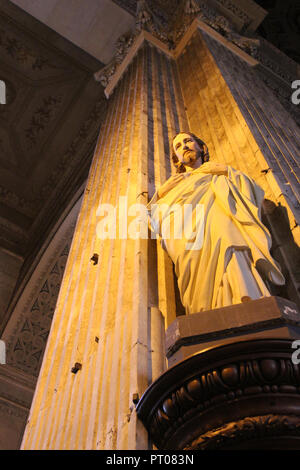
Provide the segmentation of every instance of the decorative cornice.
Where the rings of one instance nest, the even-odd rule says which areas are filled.
[[[109,83],[130,50],[134,43],[141,33],[146,32],[150,33],[155,38],[171,46],[171,45],[167,30],[168,24],[161,19],[151,8],[145,0],[138,0],[137,5],[135,19],[135,26],[132,30],[120,36],[116,43],[116,50],[113,59],[103,68],[94,74],[95,79],[101,83],[105,87],[107,87]],[[192,2],[195,0],[190,0],[188,1]]]
[[[244,42],[242,39],[238,41],[238,35],[236,34],[234,42],[226,38],[225,34],[221,34],[217,29],[217,27],[214,28],[205,22],[196,17],[182,38],[177,45],[174,51],[174,57],[175,59],[180,56],[186,46],[193,35],[197,29],[204,31],[226,47],[241,58],[251,66],[254,66],[258,64],[258,61],[253,57],[245,49],[249,48],[248,38],[242,38],[246,40]]]
[[[135,0],[112,0],[113,2],[125,10],[132,15],[135,15],[136,9],[136,5],[137,1]]]
[[[115,73],[109,76],[110,78],[104,91],[106,98],[109,98],[114,89],[125,72],[133,59],[136,55],[139,49],[141,48],[145,41],[153,45],[170,57],[174,57],[172,51],[167,47],[165,43],[156,38],[151,34],[147,31],[141,31],[134,41],[132,45],[129,49],[127,54],[122,62],[119,67],[115,69]],[[98,72],[94,75],[97,81],[99,77]]]
[[[300,77],[300,69],[298,64],[292,59],[287,56],[282,52],[265,39],[261,38],[260,40],[261,46],[257,52],[256,57],[262,66],[274,75],[283,82],[290,88],[293,80]]]
[[[297,77],[291,77],[284,65],[278,64],[276,57],[272,58],[272,51],[268,54],[268,45],[258,36],[247,37],[237,32],[236,27],[229,19],[219,13],[216,9],[202,0],[184,0],[174,13],[174,18],[168,25],[154,14],[151,8],[145,0],[140,0],[137,5],[135,28],[119,38],[116,45],[116,54],[110,63],[93,75],[105,88],[105,94],[108,98],[145,39],[173,58],[177,58],[183,50],[182,44],[186,44],[197,28],[206,32],[224,45],[234,53],[238,55],[250,65],[254,66],[260,64],[283,80],[292,80]],[[245,12],[240,11],[235,3],[226,0],[222,2],[227,9],[236,14],[241,14],[243,21],[250,21]]]
[[[255,31],[256,29],[263,20],[267,13],[263,8],[253,1],[249,2],[249,0],[215,0],[218,6],[220,6],[220,11],[224,11],[234,17],[241,26],[239,32]]]
[[[185,6],[177,21],[177,27],[174,28],[173,37],[174,43],[177,44],[180,39],[190,26],[194,18],[205,24],[224,37],[230,42],[236,45],[241,49],[251,55],[255,55],[259,46],[259,39],[244,36],[237,32],[234,24],[227,18],[219,13],[215,8],[208,6],[206,2],[199,0],[189,0],[193,2],[193,6],[189,7],[188,2],[190,1],[186,0]]]
[[[103,87],[107,87],[112,78],[116,72],[118,67],[122,62],[126,56],[133,44],[138,34],[137,32],[129,32],[124,34],[120,37],[116,43],[116,50],[115,55],[111,61],[104,67],[94,74],[95,80],[100,82]]]
[[[150,32],[153,36],[164,42],[168,43],[169,39],[168,34],[168,23],[155,12],[149,5],[145,0],[138,0],[137,5],[136,16],[135,29],[137,33],[141,32],[143,30]],[[188,0],[192,2],[195,0]]]
[[[176,46],[170,35],[168,42],[163,41],[146,30],[142,30],[138,35],[136,30],[133,35],[128,34],[125,38],[123,35],[121,43],[123,47],[118,49],[117,56],[104,68],[94,74],[95,79],[105,86],[105,95],[108,99],[112,92],[142,45],[146,41],[156,47],[171,58],[176,59],[182,52],[190,39],[197,29],[205,31],[227,47],[234,53],[238,55],[250,65],[253,66],[258,64],[257,60],[248,53],[251,52],[255,55],[258,45],[258,41],[243,37],[237,33],[232,31],[226,19],[222,17],[218,17],[215,22],[208,20],[204,22],[197,16],[188,26],[176,33]],[[225,31],[227,35],[229,39],[226,38]],[[220,31],[224,32],[221,35]]]
[[[245,31],[249,30],[254,31],[263,20],[267,13],[263,8],[253,1],[249,2],[249,0],[214,0],[214,4],[219,10],[224,12],[224,9],[230,16],[235,18],[240,27],[240,31]],[[152,9],[156,11],[160,8],[165,10],[172,18],[179,2],[172,0],[148,0],[148,3]],[[137,6],[137,0],[112,0],[118,5],[135,17]],[[207,1],[196,0],[192,2],[186,2],[187,4],[192,3],[196,3],[203,7],[207,6]]]

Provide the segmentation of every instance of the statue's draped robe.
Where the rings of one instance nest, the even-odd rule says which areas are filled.
[[[172,182],[178,175],[169,178],[165,194],[161,198],[156,191],[148,206],[151,211],[151,228],[161,239],[162,245],[166,250],[174,263],[182,302],[188,314],[238,303],[270,295],[269,291],[264,281],[269,281],[282,286],[285,281],[279,267],[270,254],[271,240],[269,232],[260,219],[260,210],[264,195],[263,190],[250,178],[241,172],[228,167],[228,176],[201,173],[201,167],[193,171],[181,174],[179,182],[172,188]],[[192,209],[192,217],[184,217],[182,206],[188,203]],[[191,237],[187,232],[192,231],[199,234],[203,226],[203,243],[199,244],[200,236]],[[198,218],[195,211],[197,205],[203,205],[203,218],[198,206]],[[168,223],[170,223],[170,238],[167,232]],[[180,217],[181,210],[182,222]]]

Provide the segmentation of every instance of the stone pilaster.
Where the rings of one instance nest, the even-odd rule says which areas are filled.
[[[112,204],[117,210],[117,230],[119,226],[120,197],[127,197],[128,207],[137,203],[146,204],[155,187],[171,174],[169,155],[169,140],[184,123],[184,112],[176,68],[169,57],[144,42],[110,97],[107,118],[101,129],[59,296],[29,419],[22,445],[22,449],[122,449],[147,448],[148,437],[145,430],[136,417],[133,399],[136,393],[140,396],[157,375],[163,372],[165,365],[162,336],[164,322],[161,312],[165,315],[167,309],[175,317],[175,300],[168,298],[173,280],[165,271],[173,268],[162,253],[158,258],[158,269],[153,268],[156,262],[156,240],[121,238],[100,240],[97,234],[98,223],[101,219],[97,213],[100,204]],[[157,295],[157,270],[159,274],[161,288]],[[134,217],[128,217],[128,230]]]

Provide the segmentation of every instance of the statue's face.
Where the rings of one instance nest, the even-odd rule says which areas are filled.
[[[201,150],[198,144],[193,137],[188,134],[184,133],[180,133],[175,137],[173,141],[173,145],[174,151],[179,161],[186,165],[191,166],[197,161],[201,154]]]

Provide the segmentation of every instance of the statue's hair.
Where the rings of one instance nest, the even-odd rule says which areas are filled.
[[[209,161],[209,154],[207,145],[198,137],[194,134],[190,132],[188,132],[182,131],[175,135],[172,140],[170,150],[171,157],[177,173],[181,173],[186,172],[186,169],[184,164],[178,160],[178,157],[177,157],[173,147],[173,142],[176,136],[183,133],[187,134],[193,138],[197,143],[199,146],[201,150],[201,155],[200,155],[202,162],[202,164],[208,161]]]

